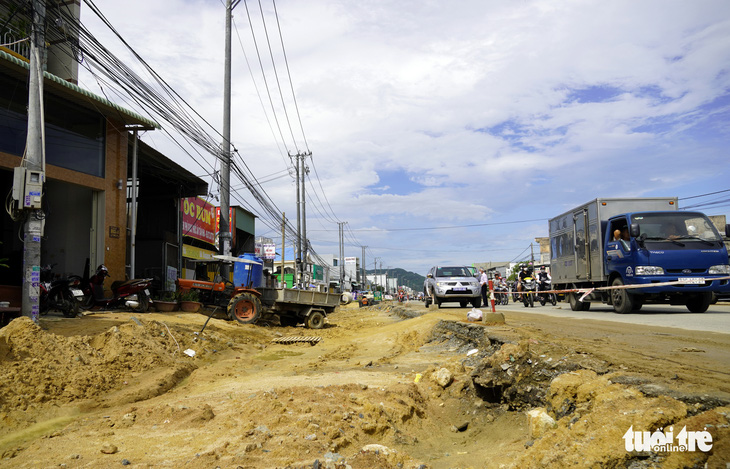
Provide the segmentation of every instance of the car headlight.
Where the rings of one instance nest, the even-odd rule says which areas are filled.
[[[445,287],[446,285],[446,283],[444,282],[437,282],[436,285],[441,288]]]
[[[657,266],[637,266],[635,270],[636,274],[641,276],[646,275],[664,275],[664,268]]]
[[[730,265],[726,264],[722,265],[718,265],[712,266],[709,269],[708,273],[711,274],[730,274]]]

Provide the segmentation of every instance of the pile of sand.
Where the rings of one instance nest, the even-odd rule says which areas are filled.
[[[0,330],[0,407],[3,411],[0,417],[5,424],[17,412],[48,405],[57,405],[70,402],[92,399],[126,385],[134,375],[153,369],[168,368],[175,369],[180,378],[188,375],[195,367],[190,359],[182,353],[180,346],[167,326],[155,321],[134,321],[113,327],[100,335],[65,337],[46,332],[26,317],[20,317]]]

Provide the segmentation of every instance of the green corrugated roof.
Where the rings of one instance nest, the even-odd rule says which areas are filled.
[[[157,123],[134,112],[120,106],[106,99],[80,87],[68,81],[44,71],[44,77],[52,82],[62,86],[70,90],[94,101],[131,119],[134,122],[125,122],[125,124],[139,124],[149,128],[159,129],[162,127]],[[30,67],[28,63],[4,51],[0,50],[0,58],[4,59],[29,71]]]

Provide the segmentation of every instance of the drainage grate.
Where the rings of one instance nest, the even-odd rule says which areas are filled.
[[[272,340],[273,343],[287,344],[302,343],[308,343],[313,346],[322,340],[322,337],[312,336],[307,337],[303,336],[290,336],[288,337],[282,337]]]

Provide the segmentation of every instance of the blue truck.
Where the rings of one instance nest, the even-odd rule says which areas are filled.
[[[707,310],[715,293],[730,292],[730,268],[727,250],[723,238],[708,217],[701,213],[678,210],[678,198],[597,198],[549,220],[552,283],[555,290],[570,290],[566,296],[573,311],[588,310],[592,301],[612,305],[615,312],[623,314],[639,310],[643,304],[662,304],[685,305],[690,312],[702,313]],[[725,237],[730,237],[730,225],[725,225]]]

